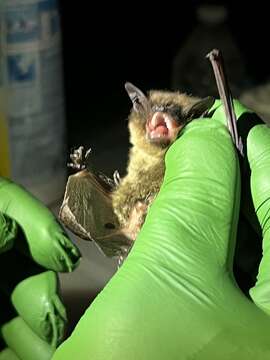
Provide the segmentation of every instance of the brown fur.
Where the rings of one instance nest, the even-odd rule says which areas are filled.
[[[127,174],[121,181],[118,187],[112,195],[113,207],[122,228],[127,228],[131,238],[135,240],[137,233],[144,221],[148,206],[150,205],[159,191],[163,180],[165,168],[164,157],[169,145],[165,147],[155,143],[151,143],[146,137],[146,120],[132,109],[129,119],[128,125],[130,133],[130,142],[132,146],[129,153],[129,158],[127,170]],[[190,110],[194,104],[198,103],[201,99],[193,97],[177,92],[155,91],[150,91],[148,99],[152,105],[164,105],[171,104],[178,105],[181,110],[183,124],[191,115]]]

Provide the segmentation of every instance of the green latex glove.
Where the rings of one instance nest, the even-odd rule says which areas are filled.
[[[57,271],[73,271],[77,264],[80,255],[77,249],[68,238],[59,224],[51,212],[40,202],[32,196],[21,187],[6,179],[0,178],[0,210],[18,223],[22,228],[25,235],[25,244],[22,240],[16,244],[20,247],[34,259],[39,264],[47,268]]]
[[[251,360],[258,359],[262,360],[270,358],[270,317],[242,293],[235,280],[232,271],[240,203],[240,180],[239,161],[225,122],[225,118],[220,102],[216,102],[212,119],[199,119],[189,124],[168,151],[166,157],[166,172],[161,190],[150,209],[143,227],[127,260],[91,305],[79,322],[72,335],[61,345],[53,356],[53,360],[67,360],[77,358],[81,360],[98,360],[127,359],[131,360],[168,359],[172,360],[187,359]],[[259,188],[262,182],[265,190],[270,188],[269,166],[264,172],[261,164],[262,179],[256,183]],[[260,209],[265,202],[266,192],[262,191],[263,195],[257,194],[256,186],[252,185],[254,202],[257,198]],[[250,115],[241,105],[237,103],[237,114],[241,122]],[[263,212],[264,234],[267,230],[270,207],[268,203]],[[258,151],[255,145],[251,156],[262,158],[267,148]],[[255,143],[261,142],[261,134],[252,130],[252,138]],[[265,135],[270,130],[264,126],[261,131]],[[249,131],[247,125],[243,133],[248,137]],[[249,140],[243,139],[244,143],[249,146]],[[262,261],[261,266],[270,272]],[[265,248],[270,247],[265,241]]]
[[[18,355],[19,359],[32,360],[37,360],[35,359],[44,360],[48,360],[52,358],[53,353],[55,350],[53,346],[51,346],[46,342],[41,340],[36,333],[31,330],[27,325],[22,318],[18,317],[13,319],[7,324],[2,329],[3,336],[7,343],[10,349],[17,349],[13,352]],[[26,346],[25,341],[27,344]],[[17,345],[20,344],[20,346]]]
[[[0,212],[0,254],[12,248],[17,235],[18,229],[16,222],[12,219],[6,215]]]
[[[61,301],[57,271],[73,271],[79,263],[80,255],[78,250],[72,243],[52,213],[40,202],[21,187],[5,179],[0,179],[0,302],[1,306],[0,317],[1,332],[5,348],[0,353],[0,359],[43,360],[50,360],[56,347],[63,339],[65,332],[67,321],[65,306]]]
[[[13,351],[9,349],[6,349],[1,352],[0,353],[0,360],[20,360]]]
[[[253,128],[250,132],[248,139],[248,157],[251,169],[251,191],[256,213],[258,217],[261,226],[263,238],[263,257],[260,266],[256,284],[250,291],[250,294],[254,302],[270,316],[270,270],[269,266],[270,262],[270,128],[265,125],[261,125]],[[258,138],[261,141],[257,141]]]

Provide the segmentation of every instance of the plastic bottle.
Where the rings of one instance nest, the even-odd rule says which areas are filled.
[[[228,13],[226,7],[222,5],[217,5],[208,3],[204,3],[198,7],[196,12],[197,22],[193,30],[182,47],[180,49],[173,61],[172,74],[172,89],[183,91],[196,96],[219,96],[212,67],[206,56],[212,49],[217,48],[221,50],[223,56],[231,90],[234,97],[238,97],[241,92],[248,86],[250,86],[245,66],[245,61],[233,37],[227,22],[228,18]]]
[[[0,5],[0,141],[0,175],[8,177],[27,188],[31,192],[45,203],[50,204],[62,196],[66,181],[66,146],[64,100],[62,69],[61,34],[57,0],[1,0]]]

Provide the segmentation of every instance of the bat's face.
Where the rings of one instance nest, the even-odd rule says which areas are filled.
[[[169,146],[177,137],[180,131],[186,124],[186,123],[194,118],[202,116],[212,105],[215,100],[212,98],[200,99],[176,92],[160,91],[150,91],[147,98],[138,88],[127,82],[126,89],[133,103],[133,109],[129,118],[129,126],[131,137],[131,141],[134,145],[138,145],[142,147],[152,145],[163,149]]]
[[[173,115],[166,109],[159,105],[158,110],[154,110],[147,120],[145,125],[146,139],[150,142],[154,144],[162,147],[167,146],[175,140],[182,126],[177,117]]]
[[[183,94],[180,96],[176,93],[156,91],[151,91],[148,98],[150,106],[150,111],[144,119],[140,119],[144,126],[146,139],[153,144],[163,147],[169,146],[177,137],[179,132],[188,121],[188,114],[185,113],[185,109],[186,105],[190,106],[191,98],[186,98]],[[188,101],[188,104],[184,104]]]

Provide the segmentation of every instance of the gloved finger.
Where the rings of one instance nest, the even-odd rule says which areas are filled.
[[[259,268],[259,272],[257,276],[257,280],[255,286],[250,290],[250,294],[254,302],[263,310],[270,315],[270,234],[270,128],[266,125],[256,125],[250,132],[247,141],[248,158],[251,170],[251,189],[254,206],[262,231],[263,239],[263,256]]]
[[[55,347],[61,343],[64,337],[65,326],[65,322],[61,317],[57,316],[56,309],[57,309],[54,301],[52,301],[52,303],[48,312],[47,317],[48,320],[51,326],[51,332],[52,336],[51,337],[50,344]]]
[[[11,296],[12,303],[18,313],[31,329],[44,340],[54,346],[58,345],[62,340],[64,336],[64,332],[66,327],[67,319],[65,308],[58,296],[58,281],[57,274],[51,271],[47,271],[40,274],[27,278],[17,285]]]
[[[67,315],[66,308],[64,307],[62,302],[60,298],[58,297],[60,296],[55,296],[53,300],[55,309],[56,309],[56,311],[61,317],[63,319],[66,321],[67,319]]]
[[[17,317],[2,326],[2,335],[4,340],[10,349],[17,355],[20,360],[50,360],[55,350],[55,348],[51,346],[45,341],[40,338],[23,320],[21,317]]]
[[[17,312],[40,337],[53,345],[57,345],[62,340],[66,326],[67,320],[66,314],[64,306],[58,297],[59,288],[58,287],[58,278],[56,273],[52,271],[46,271],[40,266],[27,257],[16,251],[12,250],[1,255],[0,268],[0,288],[6,295],[9,300],[10,296]],[[3,316],[0,311],[0,318],[8,313],[4,311]],[[1,303],[3,306],[3,299],[1,299]],[[3,319],[2,323],[7,320]]]
[[[24,245],[24,251],[28,253],[37,263],[51,270],[69,272],[74,270],[78,264],[81,255],[78,249],[68,237],[63,228],[51,211],[24,189],[20,186],[4,178],[0,178],[0,211],[4,210],[7,215],[16,220],[23,230],[26,242],[19,243],[20,239],[15,242],[21,247]]]
[[[265,164],[265,170],[267,166],[265,154],[261,160],[261,153],[260,147],[269,145],[269,140],[264,139],[264,145],[259,143],[263,140],[258,132],[254,133],[254,129],[261,125],[265,128],[265,124],[259,116],[251,110],[242,105],[239,101],[234,100],[234,107],[237,118],[237,128],[243,144],[244,156],[240,156],[241,180],[241,210],[239,216],[238,231],[237,238],[234,261],[234,273],[237,279],[238,284],[248,297],[250,297],[250,288],[255,284],[258,271],[258,267],[262,257],[262,229],[257,217],[252,198],[250,180],[258,177],[253,171],[256,167],[256,157]],[[222,123],[227,127],[227,121],[221,101],[217,100],[211,110],[215,109],[214,116],[214,120]],[[267,181],[266,171],[265,171],[264,182]],[[251,161],[253,169],[250,169],[251,165],[250,158],[255,158]],[[255,182],[259,182],[258,178]]]
[[[0,253],[1,253],[8,250],[12,248],[17,234],[17,226],[16,221],[12,219],[8,216],[0,212]]]
[[[63,233],[59,233],[55,235],[55,239],[57,240],[55,243],[55,251],[58,255],[59,262],[60,261],[61,261],[63,270],[64,269],[68,272],[72,272],[74,269],[74,264],[78,264],[78,259],[80,256],[78,249],[74,247],[69,238]]]
[[[0,352],[0,360],[20,360],[17,356],[11,349],[7,348],[6,348]]]

